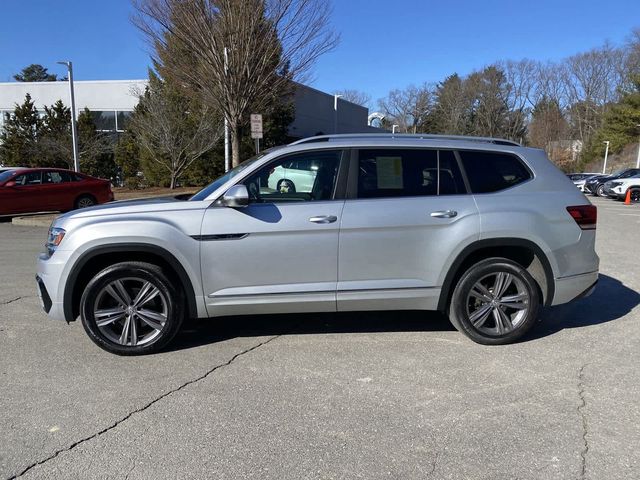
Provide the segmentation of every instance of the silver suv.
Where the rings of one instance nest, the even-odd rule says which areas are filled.
[[[121,202],[75,211],[58,217],[51,225],[45,251],[38,258],[37,281],[43,306],[50,317],[72,321],[79,316],[89,337],[104,350],[123,355],[147,353],[161,349],[176,335],[184,318],[264,313],[297,313],[376,310],[437,310],[447,313],[454,327],[481,344],[507,344],[523,336],[535,323],[540,307],[565,303],[590,293],[597,282],[599,261],[594,249],[597,210],[547,158],[544,152],[501,139],[434,136],[374,135],[323,136],[306,139],[264,153],[231,170],[185,202],[170,198]],[[293,164],[305,165],[315,180],[296,183],[298,176],[283,180],[283,171]]]

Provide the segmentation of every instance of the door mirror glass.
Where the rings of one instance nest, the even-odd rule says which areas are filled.
[[[9,181],[7,182],[6,182],[4,186],[7,187],[15,187],[16,184],[15,181]]]
[[[240,184],[233,186],[223,195],[221,203],[227,207],[236,208],[244,207],[248,206],[249,202],[249,194],[247,189],[245,185]]]

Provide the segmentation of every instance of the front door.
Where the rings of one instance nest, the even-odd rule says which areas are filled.
[[[203,288],[209,315],[214,316],[241,313],[272,313],[314,311],[336,311],[337,261],[339,227],[344,201],[338,185],[344,184],[338,179],[344,174],[341,166],[342,150],[320,150],[281,157],[264,166],[242,182],[248,189],[251,200],[248,207],[234,208],[214,205],[205,212],[200,238]],[[293,160],[305,163],[314,177],[313,182],[301,181],[299,176],[284,179],[282,172]]]
[[[435,309],[439,297],[444,267],[457,252],[458,246],[479,238],[480,223],[478,211],[472,195],[468,194],[454,152],[423,149],[370,149],[358,151],[356,180],[350,180],[350,192],[343,211],[339,245],[339,271],[337,300],[338,310],[408,309]]]

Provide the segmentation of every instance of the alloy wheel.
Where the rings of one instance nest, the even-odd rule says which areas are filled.
[[[160,334],[164,328],[168,317],[168,303],[165,296],[156,285],[147,280],[135,277],[128,277],[112,281],[99,291],[94,304],[93,313],[97,327],[104,336],[112,342],[124,346],[139,346],[152,343]]]
[[[523,323],[529,311],[531,299],[524,282],[516,276],[507,272],[495,272],[487,275],[479,279],[470,290],[466,302],[466,311],[469,320],[475,329],[487,335],[494,336],[501,336],[512,332]]]

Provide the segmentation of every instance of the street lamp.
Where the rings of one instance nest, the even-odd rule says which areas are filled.
[[[606,172],[606,168],[608,153],[610,141],[605,141],[603,142],[606,146],[606,147],[604,159],[603,169],[602,173],[605,174]]]
[[[392,134],[395,134],[396,130],[396,128],[399,128],[399,125],[394,124],[393,126],[392,124]]]
[[[339,94],[334,94],[334,133],[337,134],[338,132],[338,99],[344,96]]]
[[[76,129],[76,115],[73,80],[73,70],[71,61],[59,61],[55,63],[67,66],[68,72],[68,78],[70,93],[71,122],[72,144],[73,151],[74,169],[78,173],[80,170],[78,155],[78,145]]]

